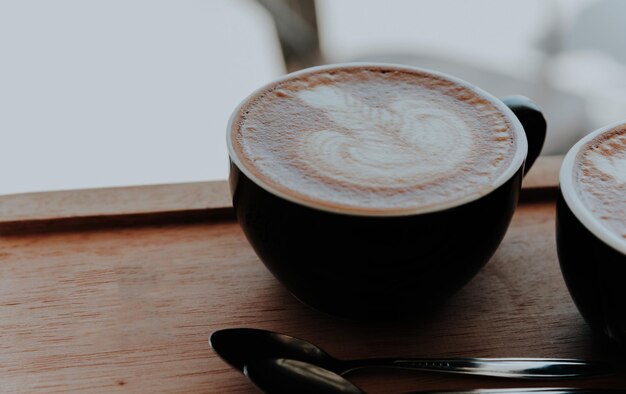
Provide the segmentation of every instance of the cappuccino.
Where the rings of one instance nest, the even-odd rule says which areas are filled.
[[[391,215],[433,211],[482,196],[495,188],[513,164],[520,141],[519,131],[503,113],[502,107],[469,85],[443,75],[391,66],[353,66],[326,68],[293,75],[259,91],[244,102],[232,119],[229,140],[231,154],[249,176],[268,189],[293,201],[328,211],[364,215]]]
[[[626,125],[620,125],[597,136],[585,144],[576,155],[573,177],[575,190],[579,198],[586,208],[604,228],[621,238],[622,242],[626,245]]]

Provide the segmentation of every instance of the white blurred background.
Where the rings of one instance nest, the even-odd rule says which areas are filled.
[[[523,94],[535,99],[545,110],[550,130],[543,154],[563,154],[579,137],[601,126],[626,117],[626,0],[385,0],[316,0],[316,30],[305,24],[309,16],[300,7],[306,0],[93,0],[0,0],[0,194],[69,189],[216,180],[228,177],[224,127],[233,108],[251,91],[288,71],[305,65],[366,60],[409,64],[441,70],[467,80],[496,95]],[[284,45],[305,42],[312,33],[319,39],[319,50],[312,61],[310,47],[289,58]]]

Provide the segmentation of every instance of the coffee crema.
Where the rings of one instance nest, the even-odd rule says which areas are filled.
[[[574,168],[574,187],[579,198],[589,212],[607,229],[621,238],[623,243],[626,244],[626,124],[614,128],[597,136],[582,146],[576,157]]]
[[[249,175],[295,201],[332,211],[359,214],[402,214],[466,200],[470,196],[479,196],[490,192],[498,180],[511,165],[517,149],[518,137],[511,122],[495,104],[468,85],[441,75],[418,70],[381,66],[346,66],[334,68],[325,68],[290,76],[258,92],[244,102],[232,120],[229,140],[232,150]]]

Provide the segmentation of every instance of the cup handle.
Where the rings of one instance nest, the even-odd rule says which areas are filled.
[[[502,99],[503,103],[512,110],[523,126],[528,142],[528,152],[525,163],[524,176],[526,175],[540,154],[545,140],[547,124],[540,107],[536,103],[524,96],[518,95],[506,97]]]

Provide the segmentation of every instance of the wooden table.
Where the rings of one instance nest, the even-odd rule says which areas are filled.
[[[166,392],[243,393],[256,392],[246,378],[226,365],[207,345],[208,334],[223,327],[248,326],[276,330],[311,340],[338,357],[402,356],[441,357],[471,356],[496,357],[584,357],[613,361],[619,352],[593,338],[568,295],[559,270],[554,241],[554,200],[559,158],[541,158],[526,179],[522,199],[510,229],[498,252],[477,277],[433,316],[424,321],[366,324],[339,320],[314,312],[293,299],[259,262],[233,218],[226,182],[171,185],[44,193],[0,197],[0,392]],[[507,387],[509,381],[402,372],[378,371],[351,375],[355,383],[371,393],[392,393],[434,388]],[[556,384],[626,388],[626,373],[622,368],[618,375]],[[520,382],[518,386],[537,386],[531,382]]]

